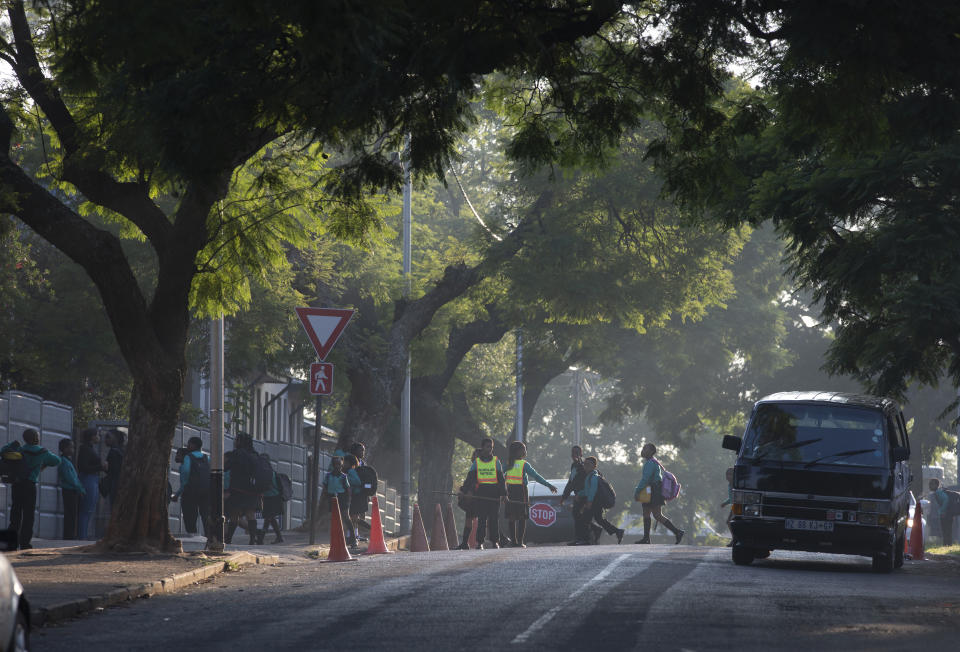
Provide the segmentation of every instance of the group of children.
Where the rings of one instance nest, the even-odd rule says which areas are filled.
[[[339,443],[323,481],[321,499],[326,498],[333,513],[333,499],[336,498],[347,544],[352,551],[358,550],[360,542],[368,542],[367,538],[359,534],[359,524],[364,519],[368,509],[369,493],[367,486],[371,483],[361,478],[361,468],[366,466],[364,461],[365,453],[365,444],[358,442],[354,443],[348,438],[344,438]]]

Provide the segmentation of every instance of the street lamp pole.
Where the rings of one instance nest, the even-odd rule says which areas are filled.
[[[211,434],[211,458],[210,462],[211,496],[211,506],[209,523],[204,525],[207,536],[206,550],[213,552],[222,552],[224,548],[224,528],[225,524],[223,504],[223,458],[224,426],[223,422],[224,406],[224,373],[223,316],[211,321],[210,354],[210,378],[211,400],[210,412]]]
[[[400,535],[407,535],[410,531],[411,513],[410,509],[411,487],[411,373],[411,360],[409,343],[406,352],[406,365],[401,400],[401,432],[403,463],[403,472],[401,484],[400,525]],[[403,297],[405,301],[409,300],[411,289],[411,256],[412,252],[411,233],[412,194],[410,160],[410,134],[405,137],[404,155],[402,159],[404,180],[402,212],[403,228]]]
[[[520,442],[524,442],[523,392],[522,380],[523,374],[523,349],[522,328],[516,329],[516,389],[516,441]]]
[[[575,443],[577,446],[581,446],[581,432],[582,424],[581,401],[582,372],[578,367],[575,371]]]

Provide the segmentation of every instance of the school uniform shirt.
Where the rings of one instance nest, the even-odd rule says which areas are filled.
[[[654,458],[645,461],[642,468],[642,473],[640,481],[635,489],[635,494],[647,486],[652,486],[656,487],[662,485],[662,475],[660,465]]]
[[[732,503],[733,493],[732,486],[728,486],[728,495],[727,500],[725,500],[722,504],[721,502],[721,507],[724,506],[730,505]]]
[[[577,495],[584,498],[589,502],[593,502],[597,492],[599,480],[599,472],[596,470],[592,470],[586,477],[583,488],[577,491]]]
[[[363,484],[355,468],[350,468],[346,474],[348,483],[350,487],[352,495],[358,495],[363,493]]]
[[[335,496],[346,492],[350,487],[348,476],[345,473],[335,474],[331,472],[325,476],[323,487],[328,495]]]
[[[932,497],[938,508],[938,515],[941,517],[947,516],[949,508],[949,498],[945,490],[941,488],[931,494]]]
[[[62,457],[60,465],[58,467],[58,483],[61,489],[75,491],[82,495],[86,493],[85,489],[79,479],[78,474],[71,460],[66,457]]]
[[[188,454],[184,456],[184,460],[181,464],[179,469],[180,479],[180,486],[175,495],[180,498],[189,483],[191,468],[191,459],[199,460],[205,457],[204,453],[198,450],[196,451],[192,451]],[[225,488],[229,487],[225,479]]]
[[[44,467],[51,467],[58,466],[61,462],[61,458],[38,445],[30,444],[25,444],[18,449],[22,452],[34,453],[22,456],[27,460],[27,465],[29,469],[28,480],[35,483],[38,481],[39,475]],[[14,441],[0,448],[0,455],[10,450],[14,449]]]
[[[552,489],[556,487],[551,484],[538,473],[529,462],[525,462],[523,469],[522,476],[523,485],[526,486],[528,483],[528,479],[532,479],[542,485]]]

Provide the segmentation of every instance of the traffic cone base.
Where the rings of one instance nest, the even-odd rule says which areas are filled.
[[[478,517],[473,517],[470,521],[471,525],[471,529],[470,534],[468,538],[468,547],[471,549],[476,549],[479,547],[479,543],[476,538],[478,523]]]
[[[914,523],[911,533],[909,544],[910,554],[913,560],[924,560],[924,547],[922,526],[923,522],[922,507],[919,499],[916,505],[913,519]]]
[[[451,550],[456,549],[459,544],[457,537],[457,531],[455,518],[452,503],[449,502],[444,505],[444,525],[447,536],[448,545]]]
[[[392,554],[392,551],[388,550],[386,546],[383,532],[379,506],[377,496],[372,496],[372,509],[371,524],[370,541],[367,549],[364,554],[370,555],[377,554]]]
[[[350,554],[346,546],[339,506],[337,498],[333,496],[332,500],[331,519],[331,534],[330,549],[327,558],[323,561],[330,562],[356,561]]]
[[[441,506],[438,502],[435,506],[435,511],[430,542],[430,551],[450,550],[444,526]]]
[[[410,548],[410,552],[424,552],[429,551],[429,547],[423,523],[418,504],[415,503],[413,513],[411,529]]]

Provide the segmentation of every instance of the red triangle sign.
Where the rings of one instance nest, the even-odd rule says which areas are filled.
[[[337,341],[342,332],[353,315],[355,311],[350,309],[313,308],[308,307],[297,307],[296,312],[320,359],[324,360]]]

